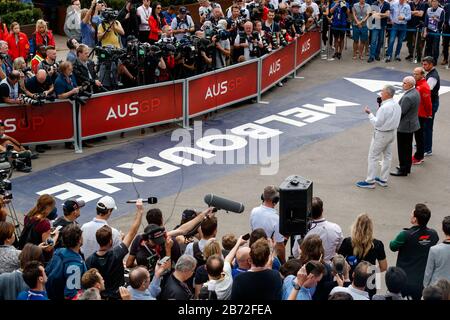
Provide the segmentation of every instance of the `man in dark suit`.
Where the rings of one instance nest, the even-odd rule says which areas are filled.
[[[76,51],[77,55],[77,59],[75,61],[73,65],[73,72],[75,76],[76,80],[79,85],[82,85],[88,82],[90,83],[89,87],[89,91],[94,93],[99,92],[99,88],[102,88],[102,83],[98,79],[97,75],[95,71],[95,65],[93,61],[89,59],[89,49],[85,44],[80,44]]]
[[[408,76],[403,79],[403,88],[405,92],[399,103],[402,111],[400,123],[397,132],[397,140],[399,164],[396,171],[389,173],[394,176],[406,176],[410,173],[412,162],[412,149],[413,135],[420,127],[418,119],[418,110],[420,102],[420,96],[418,92],[415,88],[415,80],[413,76]]]

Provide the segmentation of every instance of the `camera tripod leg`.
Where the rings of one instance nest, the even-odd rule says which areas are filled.
[[[7,207],[11,220],[15,227],[15,234],[17,238],[18,240],[21,234],[21,228],[22,224],[20,222],[16,212],[13,204],[11,202],[7,204]]]
[[[413,62],[415,63],[419,62],[417,60],[418,54],[417,56],[418,47],[417,49],[419,38],[419,30],[417,27],[415,35],[415,43],[413,51]]]

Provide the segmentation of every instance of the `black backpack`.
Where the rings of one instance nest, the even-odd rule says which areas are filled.
[[[37,233],[35,229],[36,225],[40,222],[40,220],[36,220],[31,222],[30,221],[26,224],[25,225],[22,231],[17,244],[17,249],[22,250],[26,243],[32,243],[37,245],[41,243],[42,241],[41,234]]]
[[[200,249],[199,244],[198,242],[194,242],[193,245],[193,255],[194,257],[197,261],[197,267],[202,265],[206,264],[206,260],[201,250]]]

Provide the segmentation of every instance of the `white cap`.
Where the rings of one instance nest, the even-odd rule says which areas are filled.
[[[100,198],[98,202],[97,203],[97,207],[101,208],[102,209],[113,209],[117,210],[117,207],[114,199],[110,196],[105,196],[101,198]]]

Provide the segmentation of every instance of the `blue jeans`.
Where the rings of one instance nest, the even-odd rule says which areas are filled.
[[[388,49],[386,55],[388,57],[392,57],[393,49],[395,40],[398,36],[398,40],[395,53],[395,57],[399,57],[402,46],[402,44],[406,36],[406,31],[407,27],[406,24],[393,24],[390,36]]]
[[[381,28],[383,29],[373,29],[371,30],[372,34],[371,36],[370,51],[370,58],[373,58],[381,56],[380,55],[381,48],[384,43],[385,29],[386,28]]]
[[[432,102],[432,118],[427,119],[426,123],[424,127],[424,152],[432,152],[433,129],[435,114],[438,110],[439,106],[439,98],[438,98],[433,101]]]

